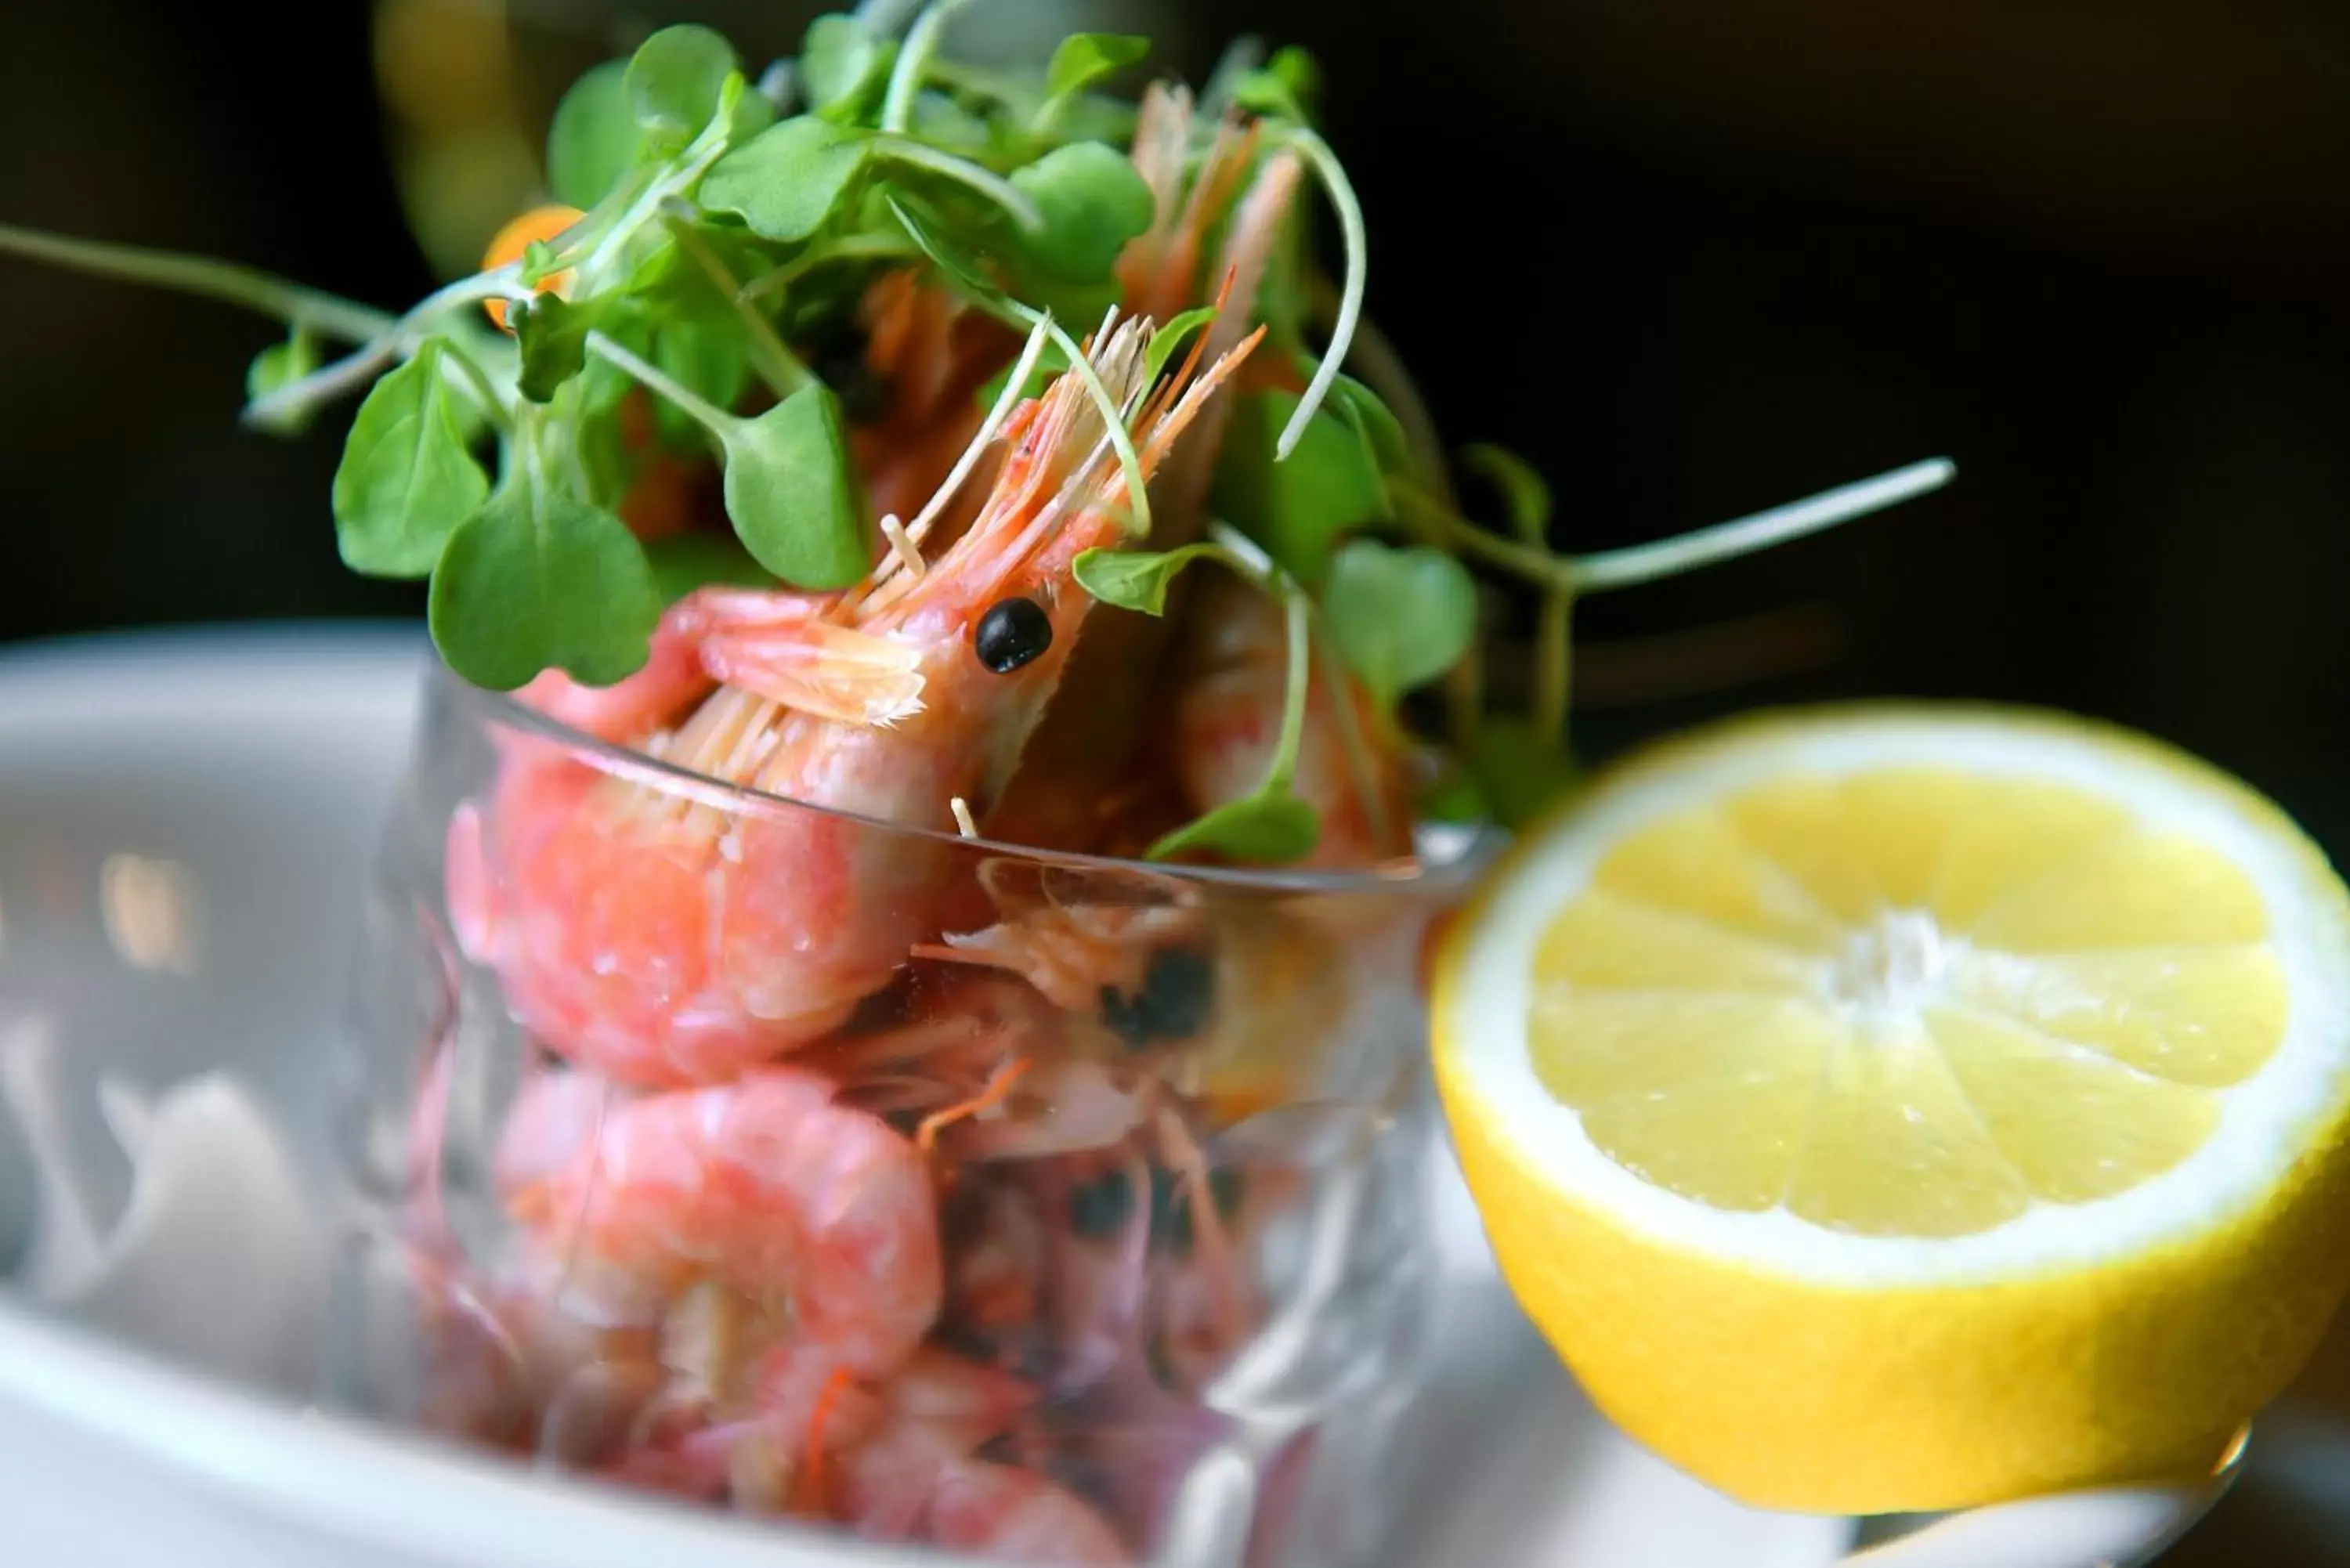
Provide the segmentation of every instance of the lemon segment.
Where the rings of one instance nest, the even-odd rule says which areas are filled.
[[[1918,707],[1839,711],[1726,726],[1618,770],[1567,815],[1526,836],[1446,940],[1433,1011],[1438,1076],[1457,1147],[1506,1279],[1605,1410],[1698,1477],[1762,1506],[1856,1512],[1967,1507],[2062,1487],[2174,1475],[2211,1462],[2300,1365],[2350,1283],[2350,1251],[2327,1238],[2350,1221],[2350,899],[2320,853],[2275,808],[2225,775],[2150,742],[2059,717]]]

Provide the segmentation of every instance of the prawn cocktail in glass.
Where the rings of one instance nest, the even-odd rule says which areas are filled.
[[[621,1484],[896,1540],[1040,1563],[1367,1555],[1387,1523],[1374,1495],[1411,1398],[1427,1125],[1419,1050],[1422,938],[1500,826],[1571,787],[1564,732],[1572,603],[1759,548],[1931,489],[1948,467],[1929,462],[1713,529],[1601,556],[1553,550],[1547,493],[1529,465],[1488,447],[1463,453],[1499,506],[1498,524],[1462,514],[1438,436],[1394,353],[1365,321],[1365,223],[1338,158],[1315,128],[1319,81],[1307,56],[1236,47],[1199,90],[1142,75],[1144,39],[1083,33],[1027,70],[965,64],[941,47],[953,3],[891,29],[864,14],[820,18],[797,56],[754,73],[708,28],[672,26],[579,79],[554,116],[545,205],[515,220],[474,274],[395,317],[238,267],[0,227],[0,248],[262,309],[290,327],[251,368],[248,422],[284,434],[363,389],[330,499],[348,566],[430,583],[429,623],[442,659],[369,910],[352,1149],[375,1208],[360,1248],[348,1390],[369,1408]],[[1523,597],[1527,702],[1509,712],[1485,691],[1494,587]],[[1318,198],[1345,242],[1335,276],[1309,243]],[[371,1333],[387,1293],[401,1303],[397,1337]]]

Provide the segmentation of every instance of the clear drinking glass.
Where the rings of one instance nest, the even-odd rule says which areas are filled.
[[[362,1408],[572,1469],[768,1515],[833,1521],[866,1534],[1039,1561],[1361,1562],[1388,1531],[1378,1482],[1413,1397],[1425,1296],[1424,1161],[1433,1144],[1422,1057],[1421,943],[1484,846],[1474,836],[1375,874],[1242,873],[1058,856],[905,828],[738,789],[595,741],[437,672],[373,888],[361,961],[350,1127],[367,1211],[346,1274],[336,1393]]]

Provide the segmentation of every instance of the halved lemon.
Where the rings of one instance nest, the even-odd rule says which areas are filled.
[[[2148,740],[2054,715],[1923,707],[1849,709],[1732,722],[1630,763],[1518,846],[1444,941],[1433,1000],[1438,1080],[1468,1179],[1511,1287],[1599,1405],[1627,1431],[1701,1480],[1751,1503],[1825,1513],[1950,1509],[2092,1484],[2207,1472],[2307,1357],[2350,1282],[2350,897],[2322,855],[2275,806],[2216,770]]]

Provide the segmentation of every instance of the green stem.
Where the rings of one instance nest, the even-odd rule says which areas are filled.
[[[585,347],[684,410],[716,434],[724,435],[742,423],[735,416],[715,406],[598,330],[588,333]]]
[[[898,52],[885,98],[879,129],[888,133],[903,133],[910,123],[912,109],[927,67],[937,47],[938,36],[945,22],[968,0],[934,0],[914,23]]]
[[[1956,473],[1953,462],[1939,457],[1834,489],[1800,501],[1647,545],[1570,558],[1567,563],[1581,591],[1595,592],[1636,586],[1762,550],[1883,509],[1945,485]]]
[[[1283,722],[1275,753],[1260,793],[1286,793],[1293,780],[1303,736],[1310,678],[1310,601],[1302,590],[1284,583],[1287,669]]]
[[[970,161],[946,153],[904,136],[884,135],[875,145],[881,155],[961,182],[1001,206],[1027,234],[1041,233],[1045,223],[1040,210],[1026,194],[993,171]]]
[[[510,267],[462,278],[436,291],[352,354],[290,382],[246,407],[244,421],[264,429],[295,417],[313,406],[329,401],[370,379],[391,361],[412,352],[427,335],[422,326],[433,317],[494,297],[515,298]]]
[[[392,315],[243,265],[191,255],[53,234],[0,223],[0,250],[90,274],[210,298],[353,342],[364,342],[391,330],[399,319]]]
[[[1444,458],[1444,449],[1431,416],[1399,353],[1373,321],[1366,317],[1356,327],[1352,348],[1361,379],[1396,415],[1419,472],[1417,476],[1443,504],[1456,506]],[[1317,272],[1309,278],[1308,286],[1317,313],[1336,312],[1337,294],[1326,276]]]
[[[1325,692],[1331,703],[1341,750],[1346,757],[1349,774],[1376,836],[1384,840],[1389,830],[1388,805],[1377,784],[1376,767],[1351,687],[1323,618],[1317,618],[1316,640],[1321,646],[1321,670]]]
[[[1276,461],[1286,460],[1299,443],[1315,410],[1320,407],[1347,355],[1361,312],[1367,281],[1367,240],[1361,207],[1342,166],[1326,141],[1308,129],[1294,128],[1285,132],[1287,141],[1304,154],[1318,176],[1338,216],[1344,243],[1346,266],[1337,311],[1323,360],[1276,446]]]
[[[816,379],[791,353],[764,316],[743,299],[740,285],[722,259],[692,224],[671,209],[664,213],[664,221],[675,243],[704,273],[744,323],[751,360],[778,397],[786,397],[810,384]]]
[[[1545,593],[1541,604],[1537,627],[1537,653],[1531,715],[1536,734],[1556,738],[1565,732],[1571,697],[1573,594],[1555,587]]]
[[[1505,539],[1467,522],[1423,490],[1408,483],[1396,483],[1390,485],[1405,522],[1439,542],[1506,570],[1535,586],[1574,591],[1580,586],[1573,561],[1541,548]]]
[[[751,303],[785,289],[809,272],[832,262],[868,259],[919,259],[921,250],[885,235],[850,236],[827,245],[813,247],[797,257],[741,286],[740,298]]]

